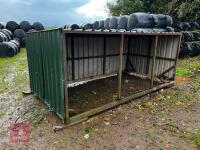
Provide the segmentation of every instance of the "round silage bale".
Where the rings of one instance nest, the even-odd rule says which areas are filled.
[[[154,27],[159,28],[166,28],[167,25],[168,27],[168,23],[167,16],[163,14],[152,14],[154,22]]]
[[[5,28],[5,24],[1,22],[0,23],[0,29],[4,29]]]
[[[166,14],[167,20],[167,26],[170,26],[170,28],[173,24],[173,18],[171,16],[167,15]]]
[[[104,28],[104,20],[100,20],[102,21],[99,21],[99,27],[98,28],[103,30]]]
[[[11,45],[7,42],[2,42],[4,43],[0,43],[0,57],[13,57],[14,56],[16,52],[12,45]]]
[[[20,44],[23,48],[25,44],[24,45],[25,40],[23,39],[25,39],[25,35],[26,35],[25,31],[21,29],[16,29],[14,32],[15,39],[16,38],[18,38],[20,42]]]
[[[38,31],[34,29],[31,29],[27,32],[29,33],[34,32],[38,32]]]
[[[15,30],[20,28],[19,24],[18,24],[14,21],[9,21],[6,25],[6,29],[11,30],[9,31],[14,32]]]
[[[12,40],[13,37],[13,34],[10,30],[6,29],[3,29],[3,31],[7,32],[7,35],[8,33]]]
[[[38,22],[34,22],[36,23],[33,23],[32,28],[38,31],[44,30],[44,25],[43,27],[42,23]]]
[[[24,48],[26,45],[25,37],[21,39],[20,42],[21,47]]]
[[[112,29],[117,29],[118,27],[118,18],[114,16],[110,19],[109,26],[109,28]]]
[[[104,22],[104,29],[110,30],[108,29],[110,29],[109,25],[110,21],[110,18],[107,18]]]
[[[6,36],[2,33],[0,31],[0,43],[3,42],[5,42],[7,40]]]
[[[18,53],[20,50],[20,44],[19,40],[15,39],[11,40],[10,43],[13,43],[16,47]]]
[[[31,24],[27,21],[24,21],[20,22],[20,28],[26,32],[27,32],[32,28]]]
[[[128,30],[131,30],[135,28],[152,28],[153,26],[153,18],[151,14],[139,12],[138,13],[134,13],[129,16],[128,23]]]
[[[183,22],[181,23],[180,24],[181,30],[186,31],[190,31],[191,29],[191,25],[188,23]]]
[[[0,31],[1,37],[3,37],[3,42],[9,41],[10,40],[8,34],[5,34],[5,32],[1,30]]]
[[[8,42],[9,41],[12,39],[12,34],[10,34],[10,32],[4,29],[0,31],[2,33],[6,36]]]
[[[93,29],[98,30],[99,28],[99,21],[95,21],[93,24]]]
[[[128,18],[128,16],[121,16],[118,21],[118,27],[119,31],[121,29],[127,30]]]
[[[85,30],[89,30],[93,29],[93,24],[89,23],[82,25],[82,29]]]

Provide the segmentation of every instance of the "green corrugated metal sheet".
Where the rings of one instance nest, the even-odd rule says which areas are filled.
[[[50,108],[54,111],[62,118],[64,118],[64,82],[63,61],[62,30],[60,29],[55,29],[57,30],[52,30],[40,32],[37,32],[28,34],[26,39],[27,45],[27,53],[29,70],[30,82],[31,89],[33,94],[34,94],[46,102]]]

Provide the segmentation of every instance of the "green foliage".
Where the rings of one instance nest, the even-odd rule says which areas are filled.
[[[143,12],[158,13],[162,13],[171,15],[174,18],[179,21],[195,21],[199,19],[200,19],[200,1],[198,0],[117,0],[116,3],[108,3],[108,7],[110,11],[110,14],[113,15],[117,16],[120,15],[127,15],[131,14],[135,12]]]
[[[198,132],[192,133],[185,133],[184,136],[185,138],[191,141],[192,141],[196,144],[196,148],[199,150],[200,150],[200,130],[196,131]]]

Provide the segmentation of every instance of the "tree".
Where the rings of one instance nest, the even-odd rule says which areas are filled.
[[[135,12],[140,12],[159,13],[168,14],[172,16],[175,20],[182,21],[198,21],[200,18],[200,0],[117,0],[116,3],[108,3],[108,7],[110,11],[110,14],[116,16],[123,15],[127,15],[131,14]]]

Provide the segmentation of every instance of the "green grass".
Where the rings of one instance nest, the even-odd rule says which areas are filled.
[[[176,70],[176,74],[180,76],[187,76],[191,75],[191,74],[190,70],[183,68],[178,67]]]
[[[15,57],[7,58],[0,58],[0,93],[2,93],[8,89],[12,89],[16,88],[19,84],[24,83],[28,81],[28,74],[26,53],[26,49],[24,47]]]
[[[200,70],[200,57],[196,57],[194,58],[188,58],[182,59],[178,61],[178,65],[177,67],[176,74],[180,76],[189,76],[193,74],[193,73],[198,71],[199,68]]]
[[[200,130],[198,130],[198,131],[194,133],[189,133],[191,132],[188,133],[186,133],[182,136],[185,138],[188,140],[189,140],[195,143],[197,149],[200,150]]]

